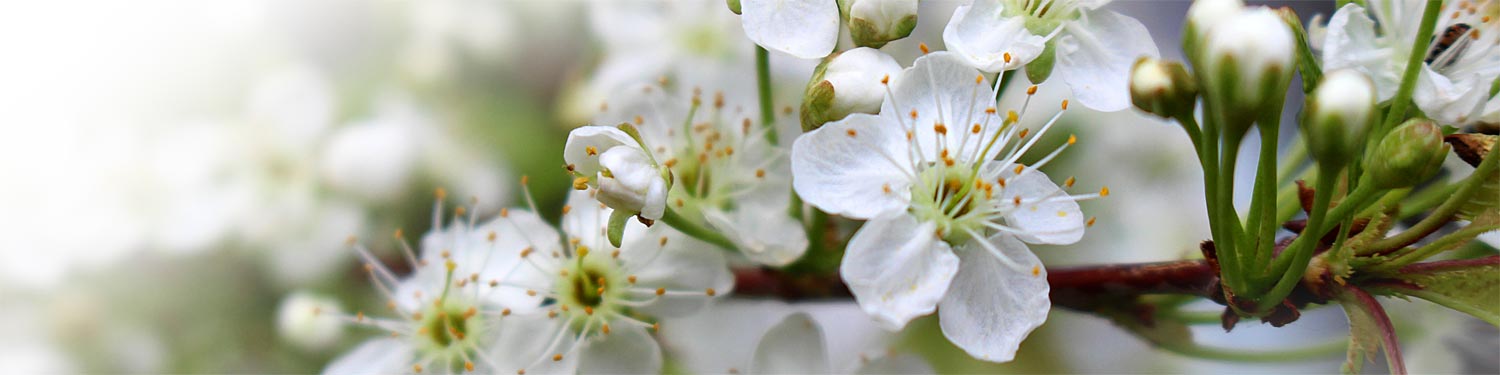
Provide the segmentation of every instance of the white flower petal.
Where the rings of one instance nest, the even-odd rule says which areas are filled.
[[[359,375],[397,373],[403,373],[410,370],[410,364],[413,353],[413,348],[410,343],[402,339],[388,338],[382,338],[367,341],[349,352],[331,362],[323,369],[323,374],[342,374]]]
[[[1135,60],[1141,56],[1158,57],[1158,50],[1146,28],[1136,19],[1106,10],[1094,10],[1082,13],[1080,22],[1067,24],[1062,34],[1056,38],[1056,73],[1070,88],[1078,102],[1094,110],[1110,112],[1128,108],[1131,104],[1128,88],[1129,72]]]
[[[898,330],[912,319],[932,312],[949,288],[949,284],[959,268],[959,258],[954,255],[949,245],[936,237],[936,225],[930,222],[918,223],[912,216],[903,214],[891,218],[870,220],[855,235],[847,247],[840,270],[841,275],[862,308],[884,328],[893,331]]]
[[[712,288],[717,296],[729,295],[733,287],[733,276],[721,251],[711,245],[682,234],[664,225],[658,224],[638,235],[627,233],[627,241],[621,251],[620,258],[627,272],[637,277],[637,285],[644,288],[664,288],[668,290],[694,292],[705,292],[702,296],[666,296],[638,310],[659,317],[680,316],[697,311],[713,300],[705,293]]]
[[[1383,45],[1378,39],[1375,23],[1367,13],[1366,9],[1355,3],[1350,3],[1339,9],[1328,22],[1322,44],[1322,52],[1323,70],[1330,71],[1345,68],[1352,68],[1364,73],[1374,81],[1381,101],[1388,100],[1393,97],[1399,84],[1404,62],[1391,63],[1398,58],[1393,49]]]
[[[577,128],[571,131],[565,144],[564,155],[565,162],[575,167],[574,171],[587,176],[592,176],[600,171],[600,155],[609,149],[618,146],[636,146],[637,144],[629,135],[618,129],[608,126],[591,125]]]
[[[1003,5],[1000,0],[977,0],[971,5],[965,5],[957,7],[943,32],[943,40],[947,49],[959,55],[970,65],[980,70],[991,73],[1019,68],[1039,56],[1044,49],[1047,38],[1033,34],[1025,28],[1025,16],[1004,16]],[[1012,57],[1007,63],[1005,57],[1007,53]]]
[[[1018,236],[1022,241],[1038,244],[1072,244],[1081,239],[1085,230],[1085,219],[1077,203],[1072,200],[1050,200],[1035,204],[1023,203],[1036,201],[1052,196],[1062,197],[1067,195],[1046,174],[1034,168],[1027,168],[1017,177],[1013,172],[1014,168],[1008,168],[999,175],[1007,180],[999,201],[1004,202],[1011,202],[1016,196],[1020,196],[1023,202],[1022,206],[1006,215],[1005,225],[1023,231]]]
[[[794,304],[794,307],[809,314],[822,330],[830,364],[837,373],[851,373],[863,358],[867,358],[876,353],[884,353],[890,350],[899,334],[885,330],[872,318],[862,310],[856,302],[819,302]]]
[[[798,312],[790,315],[768,331],[757,346],[749,372],[756,374],[810,374],[829,373],[830,369],[825,349],[822,330],[813,321],[809,314]]]
[[[1480,118],[1484,108],[1489,86],[1491,81],[1481,81],[1483,77],[1448,77],[1433,70],[1424,63],[1418,76],[1417,86],[1412,95],[1412,99],[1427,116],[1444,124],[1457,125],[1466,124]]]
[[[880,117],[864,114],[852,114],[842,120],[828,123],[816,130],[803,134],[793,143],[792,160],[793,185],[796,191],[805,201],[827,212],[857,219],[867,219],[902,211],[909,205],[910,162],[903,132],[899,125]]]
[[[757,44],[768,49],[784,52],[805,59],[821,58],[830,53],[835,46],[839,34],[840,16],[837,2],[830,0],[742,0],[742,19],[746,36]]]
[[[745,373],[754,354],[754,349],[767,330],[795,311],[793,306],[777,300],[743,300],[730,298],[712,305],[699,313],[665,320],[662,324],[660,334],[662,344],[685,369],[687,373],[707,374]],[[863,313],[856,308],[854,312],[865,318]]]
[[[784,266],[800,258],[807,249],[808,241],[802,224],[786,214],[785,205],[758,205],[748,202],[743,202],[733,213],[710,209],[704,213],[708,223],[735,243],[741,252],[752,261],[765,265],[776,267]]]
[[[1001,127],[999,116],[986,113],[987,109],[994,106],[995,93],[988,80],[954,53],[942,51],[927,54],[915,60],[912,66],[902,73],[900,80],[891,83],[892,94],[883,104],[879,115],[891,123],[913,128],[914,140],[921,151],[920,160],[939,161],[942,148],[948,149],[956,160],[967,162],[976,161],[978,152]],[[903,152],[909,147],[903,132],[897,142]],[[986,124],[981,133],[975,134],[968,132],[974,124]],[[944,125],[947,136],[939,137],[936,129],[938,124]],[[1001,150],[991,149],[991,157]],[[911,116],[912,112],[918,113],[914,120]]]
[[[583,374],[660,374],[662,363],[662,355],[660,345],[642,327],[622,324],[601,340],[589,343],[582,351],[578,373]]]
[[[994,362],[1006,362],[1012,360],[1020,344],[1029,333],[1044,322],[1050,309],[1049,290],[1045,272],[1040,262],[1023,243],[1006,234],[988,239],[1012,262],[1025,266],[1034,267],[1032,273],[1016,272],[986,251],[973,244],[960,249],[961,267],[939,309],[940,325],[946,337],[973,357]]]
[[[543,314],[524,315],[516,314],[497,321],[499,334],[492,344],[485,346],[487,354],[494,363],[493,373],[511,374],[523,369],[529,374],[574,374],[580,362],[579,355],[565,355],[561,361],[554,361],[550,358],[554,353],[546,351],[554,337],[562,330],[568,329],[566,320],[549,318]],[[565,351],[569,349],[568,343],[564,342],[554,349]],[[405,373],[408,368],[397,372]]]

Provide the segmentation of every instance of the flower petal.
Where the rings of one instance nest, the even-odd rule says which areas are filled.
[[[717,210],[707,210],[704,214],[709,224],[733,241],[742,253],[752,261],[765,265],[776,267],[784,266],[800,258],[807,249],[808,241],[805,231],[800,222],[786,215],[784,205],[742,205],[732,212],[725,212]]]
[[[903,131],[899,125],[880,117],[864,114],[853,114],[839,121],[831,122],[816,130],[803,134],[794,142],[792,150],[792,168],[794,189],[805,201],[827,212],[857,219],[867,219],[902,211],[909,205],[910,165]]]
[[[601,340],[590,343],[582,350],[578,373],[583,374],[660,374],[662,363],[662,353],[659,344],[642,327],[622,324],[620,328],[605,336]]]
[[[1071,199],[1052,200],[1047,197],[1063,197],[1067,195],[1046,174],[1034,168],[1027,168],[1018,176],[1014,174],[1014,169],[1007,169],[1000,174],[1007,182],[1000,196],[1000,202],[1009,202],[1018,196],[1023,200],[1022,206],[1008,213],[1004,225],[1020,230],[1019,239],[1028,243],[1041,244],[1072,244],[1081,239],[1085,230],[1085,219],[1077,203]],[[1040,203],[1023,203],[1040,201]]]
[[[960,249],[961,267],[939,309],[940,325],[946,337],[973,357],[994,362],[1011,361],[1022,340],[1034,329],[1044,322],[1050,309],[1049,290],[1045,272],[1040,262],[1023,243],[1008,235],[998,235],[988,240],[1013,262],[1033,269],[1032,273],[1016,272],[990,253],[973,244]]]
[[[919,160],[940,162],[943,149],[949,150],[953,158],[965,162],[988,159],[977,155],[992,135],[999,131],[1002,120],[997,114],[987,113],[987,109],[993,107],[995,94],[988,80],[977,70],[967,64],[955,53],[943,51],[930,53],[916,59],[911,67],[901,74],[901,79],[890,83],[892,93],[882,105],[880,115],[888,121],[913,130],[915,147],[921,151]],[[971,133],[972,125],[982,124],[981,133]],[[904,151],[911,142],[907,142],[902,134],[900,146]],[[999,152],[997,148],[991,151],[992,155]],[[945,135],[939,136],[940,127]]]
[[[796,311],[792,305],[776,300],[743,300],[730,298],[712,305],[699,313],[665,320],[662,324],[660,334],[662,344],[672,356],[683,366],[687,373],[708,374],[743,373],[747,370],[758,342],[772,326],[782,321],[785,316]],[[863,318],[863,311],[854,311]]]
[[[323,370],[323,374],[347,374],[356,375],[391,373],[403,373],[409,371],[414,348],[407,342],[400,339],[382,338],[367,341],[352,350],[329,363]]]
[[[711,245],[682,234],[664,225],[654,225],[639,235],[627,233],[620,257],[626,272],[637,277],[637,285],[644,288],[663,288],[674,291],[703,292],[703,295],[678,296],[667,295],[646,306],[639,308],[642,312],[661,317],[680,316],[699,310],[713,299],[706,292],[713,288],[715,296],[724,296],[731,292],[734,280],[723,255]]]
[[[798,312],[788,316],[766,333],[757,347],[750,366],[750,372],[760,374],[806,374],[829,373],[830,369],[825,349],[822,331],[808,313]]]
[[[1366,9],[1355,3],[1350,3],[1341,8],[1331,17],[1325,30],[1322,46],[1323,71],[1331,71],[1344,68],[1352,68],[1364,73],[1372,79],[1379,94],[1380,101],[1388,100],[1393,97],[1401,79],[1404,62],[1392,63],[1400,57],[1395,56],[1395,51],[1378,39],[1376,25],[1367,13]]]
[[[904,215],[868,221],[855,235],[847,247],[840,270],[841,275],[864,311],[872,316],[883,329],[897,331],[913,318],[931,313],[947,291],[952,278],[959,268],[959,258],[953,254],[949,245],[936,237],[936,225],[930,222],[918,223],[911,215]]]
[[[1426,115],[1444,124],[1462,125],[1480,118],[1483,112],[1490,82],[1494,77],[1485,78],[1477,75],[1468,77],[1449,77],[1435,71],[1424,63],[1418,76],[1417,86],[1413,93],[1412,99]]]
[[[840,16],[837,2],[828,0],[742,0],[742,19],[745,32],[747,37],[762,47],[787,53],[805,59],[821,58],[829,54],[835,46],[839,34]]]
[[[1067,84],[1078,102],[1094,110],[1110,112],[1126,109],[1131,105],[1128,88],[1129,73],[1135,60],[1140,56],[1158,57],[1158,50],[1146,28],[1136,19],[1109,10],[1091,10],[1081,14],[1080,22],[1066,24],[1064,32],[1055,39],[1057,58],[1056,73]]]
[[[991,73],[1019,68],[1034,59],[1041,54],[1047,41],[1047,37],[1035,35],[1025,28],[1025,16],[1005,16],[1003,12],[1004,5],[998,0],[977,0],[971,5],[964,5],[957,7],[943,32],[943,40],[948,50],[958,54],[970,65],[980,70]],[[1005,57],[1006,53],[1010,55],[1009,62]]]
[[[591,177],[600,171],[600,155],[609,149],[618,146],[637,146],[636,142],[628,135],[622,131],[610,126],[591,125],[577,128],[571,131],[565,144],[564,155],[565,162],[574,167],[575,172]]]

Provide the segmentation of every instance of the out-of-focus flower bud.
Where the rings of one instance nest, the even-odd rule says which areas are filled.
[[[305,292],[296,292],[283,299],[277,313],[277,328],[281,336],[293,344],[306,349],[324,349],[335,343],[341,335],[343,326],[338,316],[342,312],[337,302],[329,298],[315,295]]]
[[[917,24],[918,8],[918,0],[852,0],[847,12],[850,35],[856,45],[863,47],[880,48],[889,42],[907,37]]]
[[[733,13],[738,15],[742,13],[742,8],[740,0],[726,0],[727,6]]]
[[[1186,56],[1196,64],[1197,53],[1200,43],[1205,40],[1209,30],[1213,27],[1244,11],[1244,3],[1240,0],[1197,0],[1190,7],[1187,15],[1187,19],[1183,32],[1183,46]]]
[[[1270,108],[1279,108],[1295,67],[1296,45],[1290,30],[1276,13],[1265,7],[1240,12],[1212,28],[1202,49],[1200,77],[1208,96],[1223,104],[1226,118],[1256,119]],[[1226,135],[1245,129],[1226,128]],[[1250,120],[1229,124],[1249,126]]]
[[[1033,60],[1026,64],[1025,72],[1029,81],[1035,84],[1043,83],[1049,77],[1054,67],[1056,59],[1055,43],[1046,43],[1041,53]]]
[[[876,49],[860,47],[829,57],[818,67],[806,90],[802,106],[801,115],[804,131],[810,131],[827,122],[839,120],[852,113],[878,113],[886,93],[886,84],[900,74],[901,67],[894,58]]]
[[[1329,73],[1312,93],[1307,102],[1301,127],[1310,155],[1324,168],[1336,169],[1344,166],[1354,157],[1358,147],[1365,143],[1365,135],[1375,119],[1373,115],[1376,103],[1375,88],[1369,78],[1356,71],[1345,69]]]
[[[1169,118],[1180,115],[1192,115],[1198,91],[1197,82],[1186,70],[1181,63],[1161,60],[1148,57],[1142,57],[1136,61],[1132,68],[1129,85],[1132,101],[1136,107],[1162,117]]]
[[[1450,147],[1444,143],[1441,128],[1432,120],[1421,118],[1414,118],[1400,125],[1385,136],[1377,146],[1366,155],[1365,163],[1377,187],[1392,189],[1413,186],[1430,178],[1439,171]]]

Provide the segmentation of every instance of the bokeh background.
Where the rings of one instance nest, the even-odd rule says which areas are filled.
[[[0,209],[0,373],[307,373],[319,371],[330,359],[377,332],[351,328],[313,344],[290,339],[277,330],[277,308],[288,294],[303,293],[334,301],[350,310],[380,305],[344,241],[356,235],[380,253],[395,249],[391,231],[425,232],[435,188],[477,199],[481,215],[524,203],[522,175],[543,216],[555,219],[569,183],[561,168],[561,149],[568,129],[585,124],[601,98],[627,81],[651,82],[669,72],[727,80],[746,78],[751,46],[720,1],[706,1],[721,17],[638,19],[590,0],[375,0],[65,1],[11,3],[0,11]],[[1131,112],[1104,114],[1074,110],[1050,143],[1076,132],[1082,143],[1051,164],[1049,174],[1112,187],[1112,197],[1084,204],[1100,221],[1078,246],[1035,248],[1050,266],[1169,260],[1194,256],[1197,242],[1207,237],[1199,173],[1187,138],[1173,125]],[[939,372],[1269,372],[1333,372],[1343,359],[1340,349],[1307,361],[1244,364],[1191,359],[1157,350],[1097,317],[1055,309],[1048,322],[1025,343],[1016,362],[997,366],[972,360],[941,338],[935,317],[915,321],[897,348],[922,354]],[[1402,338],[1414,369],[1455,370],[1456,353],[1500,349],[1499,336],[1424,303],[1395,303],[1396,315],[1422,317],[1402,321]],[[1228,335],[1212,324],[1194,330],[1202,342],[1229,348],[1288,348],[1342,341],[1347,328],[1338,309],[1317,309],[1283,330],[1248,323]],[[1110,6],[1147,24],[1165,57],[1180,59],[1178,40],[1188,1],[1123,1]],[[941,30],[957,1],[923,1],[917,33],[883,48],[905,65],[918,55],[919,41],[941,50]],[[777,106],[794,106],[813,63],[777,56]],[[1333,2],[1288,2],[1305,18],[1332,12]],[[632,32],[665,27],[666,38],[627,40]],[[1065,99],[1066,87],[1041,86],[1044,100]]]

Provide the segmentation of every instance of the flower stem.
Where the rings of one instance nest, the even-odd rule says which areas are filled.
[[[1391,271],[1410,264],[1423,260],[1443,251],[1453,248],[1461,242],[1469,240],[1478,235],[1490,231],[1500,229],[1500,225],[1494,224],[1472,224],[1419,248],[1398,255],[1393,259],[1371,267],[1372,272]]]
[[[1328,215],[1328,205],[1340,175],[1339,170],[1327,169],[1320,169],[1314,193],[1313,204],[1307,227],[1273,263],[1271,275],[1280,275],[1278,280],[1267,293],[1263,294],[1259,300],[1257,310],[1264,310],[1281,302],[1298,283],[1306,269],[1313,253],[1313,247],[1321,240],[1323,231],[1319,231]]]
[[[1463,182],[1459,183],[1460,187],[1440,206],[1431,214],[1410,228],[1394,236],[1372,243],[1369,248],[1382,253],[1389,252],[1412,244],[1448,223],[1462,206],[1469,203],[1469,199],[1479,190],[1485,179],[1495,173],[1500,163],[1500,147],[1495,147],[1490,150],[1478,167]]]
[[[1249,228],[1247,232],[1250,237],[1248,242],[1255,251],[1247,256],[1252,260],[1248,264],[1250,270],[1255,271],[1263,270],[1265,264],[1269,263],[1274,246],[1276,225],[1275,220],[1278,199],[1276,190],[1278,169],[1277,153],[1280,111],[1276,111],[1274,114],[1268,113],[1259,125],[1261,136],[1261,145],[1256,177],[1255,178],[1249,220]]]
[[[1403,73],[1401,83],[1391,103],[1391,108],[1385,117],[1385,123],[1377,130],[1375,139],[1381,139],[1386,132],[1402,121],[1406,119],[1406,114],[1421,68],[1425,64],[1423,60],[1426,54],[1427,46],[1431,41],[1442,4],[1442,0],[1428,0],[1418,30],[1418,34],[1412,42],[1411,51]]]
[[[689,236],[717,246],[727,251],[737,251],[737,248],[732,241],[717,232],[707,228],[683,216],[674,209],[669,207],[665,212],[661,221],[675,229]]]
[[[1309,360],[1335,356],[1345,350],[1347,343],[1342,340],[1333,340],[1325,343],[1300,348],[1281,350],[1250,350],[1235,348],[1220,348],[1205,346],[1190,342],[1163,342],[1157,343],[1160,348],[1183,356],[1224,361],[1245,362],[1285,362]]]
[[[769,53],[764,47],[756,46],[755,60],[757,83],[761,120],[763,124],[767,129],[766,136],[769,143],[775,145],[778,140],[774,118],[774,104],[772,101],[772,91],[769,62]]]

